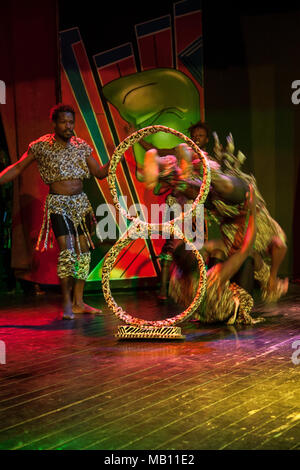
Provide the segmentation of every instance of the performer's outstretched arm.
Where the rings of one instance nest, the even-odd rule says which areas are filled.
[[[239,250],[228,258],[224,263],[220,264],[219,272],[217,272],[214,274],[219,276],[221,283],[224,283],[232,277],[238,270],[242,264],[246,259],[249,255],[252,249],[255,240],[256,232],[256,202],[255,195],[252,185],[249,186],[250,193],[248,201],[250,212],[249,220],[247,229],[242,246]]]
[[[96,160],[91,156],[88,156],[86,159],[87,164],[92,175],[98,178],[99,179],[103,179],[107,177],[108,176],[109,162],[102,166],[100,166]]]
[[[212,176],[211,181],[212,186],[218,194],[221,197],[227,202],[232,204],[236,204],[244,202],[246,193],[249,189],[248,185],[238,178],[236,177],[225,175],[219,171],[217,172],[213,170],[211,173]],[[187,183],[188,187],[180,192],[190,199],[195,199],[197,195],[202,184],[202,180],[200,179],[187,179],[183,180]]]
[[[226,175],[218,171],[211,170],[211,181],[214,188],[222,197],[226,201],[237,204],[241,203],[245,200],[245,195],[249,188],[246,182],[239,178],[231,175]]]
[[[28,151],[24,153],[22,157],[15,163],[9,166],[3,170],[0,174],[0,185],[6,184],[7,183],[13,180],[18,176],[22,173],[21,172],[33,162],[35,158],[31,150],[28,150]]]

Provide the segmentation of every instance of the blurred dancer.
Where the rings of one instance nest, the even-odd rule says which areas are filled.
[[[257,204],[257,233],[253,255],[256,267],[254,275],[256,280],[260,283],[262,292],[262,299],[268,302],[274,302],[287,292],[288,286],[288,279],[281,280],[277,277],[279,268],[286,254],[287,249],[285,233],[278,223],[272,218],[267,208],[266,203],[258,189],[256,180],[253,175],[248,175],[241,170],[241,166],[247,158],[239,151],[235,157],[234,152],[234,145],[233,138],[231,134],[227,137],[227,145],[225,149],[220,145],[218,137],[214,132],[215,143],[214,150],[216,159],[221,166],[222,172],[226,175],[237,177],[246,184],[251,184],[255,192]],[[225,252],[227,256],[235,251],[236,247],[246,228],[237,223],[237,219],[233,220],[232,215],[236,218],[239,208],[219,205],[215,204],[215,213],[221,225],[222,238],[225,246]]]
[[[260,318],[253,319],[250,314],[253,306],[253,298],[248,292],[236,283],[231,281],[232,278],[237,272],[250,254],[255,240],[256,230],[256,207],[255,194],[251,185],[244,206],[245,214],[248,218],[248,223],[246,233],[238,250],[224,261],[216,264],[207,271],[207,279],[206,292],[203,300],[194,315],[194,318],[202,322],[207,323],[224,322],[228,324],[240,323],[247,324],[252,324],[264,320]],[[175,265],[174,269],[171,275],[169,292],[173,300],[180,303],[186,308],[192,302],[196,293],[199,281],[199,272],[197,263],[192,253],[185,249],[184,243],[180,241],[176,241],[177,246],[173,253]]]

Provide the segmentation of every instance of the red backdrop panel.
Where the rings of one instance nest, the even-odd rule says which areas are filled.
[[[0,50],[1,79],[5,81],[7,88],[6,104],[1,105],[1,113],[11,160],[16,161],[27,149],[29,142],[52,130],[48,118],[49,110],[57,101],[58,54],[57,39],[57,20],[56,3],[50,0],[39,1],[31,0],[24,2],[13,0],[1,5],[1,15],[5,18],[0,34],[0,38],[2,46]],[[14,198],[13,223],[12,265],[16,270],[17,277],[41,283],[58,283],[56,268],[57,247],[44,253],[35,252],[34,248],[42,220],[43,205],[48,189],[39,176],[36,163],[33,163],[21,176],[15,183]]]

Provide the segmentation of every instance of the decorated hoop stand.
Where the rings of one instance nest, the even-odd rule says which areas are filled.
[[[102,286],[105,300],[115,315],[127,325],[118,326],[118,332],[115,336],[120,339],[184,339],[180,327],[174,326],[189,318],[200,305],[206,288],[206,271],[202,257],[196,248],[175,225],[176,222],[191,214],[199,203],[204,203],[208,193],[210,184],[210,170],[205,155],[193,141],[183,134],[171,128],[159,125],[155,125],[141,129],[124,139],[115,150],[110,162],[108,178],[108,182],[115,207],[128,219],[133,222],[129,228],[108,252],[105,258],[102,271]],[[117,165],[127,149],[145,137],[160,131],[173,134],[186,142],[197,154],[203,165],[203,181],[198,194],[191,207],[187,212],[181,214],[169,222],[158,224],[149,223],[127,213],[125,209],[119,204],[115,182]],[[163,235],[174,236],[183,240],[193,252],[197,260],[200,274],[196,295],[188,308],[178,315],[159,321],[146,320],[134,317],[118,306],[112,296],[110,288],[110,274],[118,255],[133,239],[147,237],[156,231]]]

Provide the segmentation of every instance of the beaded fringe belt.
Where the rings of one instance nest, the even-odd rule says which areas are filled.
[[[80,254],[81,252],[78,231],[78,227],[81,227],[88,244],[88,246],[94,248],[89,231],[86,224],[86,215],[89,214],[93,217],[94,222],[96,222],[93,210],[86,194],[82,192],[82,193],[70,196],[66,195],[50,194],[47,197],[45,203],[43,221],[36,246],[36,250],[39,250],[44,234],[45,236],[43,246],[41,251],[47,250],[49,235],[50,232],[50,246],[53,247],[53,233],[50,227],[50,214],[59,214],[63,217],[69,232],[71,243],[71,248],[74,250],[72,235],[70,228],[70,221],[73,222],[75,230],[75,238]]]

